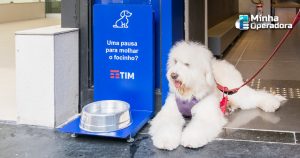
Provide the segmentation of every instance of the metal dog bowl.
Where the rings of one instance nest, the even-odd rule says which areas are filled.
[[[127,127],[131,124],[131,118],[129,108],[130,110],[130,105],[127,103],[123,101],[117,100],[102,100],[104,101],[99,101],[91,103],[85,106],[82,110],[82,112],[80,124],[80,128],[86,131],[93,132],[107,132],[114,131],[126,128]]]

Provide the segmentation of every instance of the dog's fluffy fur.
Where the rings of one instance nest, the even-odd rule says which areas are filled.
[[[169,55],[167,76],[169,83],[169,93],[164,105],[161,110],[151,122],[150,133],[153,143],[157,148],[171,150],[177,148],[180,144],[185,147],[196,148],[203,146],[214,139],[221,131],[227,121],[219,106],[222,94],[217,88],[215,81],[229,88],[235,88],[244,83],[241,75],[233,65],[224,60],[219,60],[215,59],[210,51],[204,46],[198,43],[181,41],[176,44],[171,50]],[[285,98],[281,96],[268,93],[264,91],[257,91],[246,86],[239,90],[236,94],[229,96],[229,105],[234,109],[239,108],[244,109],[259,108],[266,112],[273,112],[278,109],[281,103]],[[190,100],[194,97],[200,101],[192,108],[192,119],[184,128],[185,120],[177,107],[175,96],[185,100]],[[172,79],[171,73],[179,75],[176,79]]]

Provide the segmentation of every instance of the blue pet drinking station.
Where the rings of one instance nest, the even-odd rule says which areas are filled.
[[[58,130],[63,132],[81,135],[89,135],[130,139],[135,136],[140,129],[145,125],[152,116],[154,111],[154,34],[153,13],[152,6],[148,4],[114,4],[110,3],[106,4],[96,1],[93,7],[93,36],[94,58],[94,101],[109,100],[121,100],[130,104],[131,124],[126,128],[119,130],[108,132],[90,132],[79,128],[81,115],[69,122]]]

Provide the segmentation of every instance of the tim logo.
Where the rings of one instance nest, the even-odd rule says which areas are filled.
[[[239,19],[236,21],[235,26],[237,29],[244,30],[248,30],[249,28],[249,16],[247,15],[239,15]]]
[[[122,72],[119,70],[112,70],[111,68],[110,73],[110,78],[113,79],[125,79],[129,80],[130,79],[134,80],[134,72]]]

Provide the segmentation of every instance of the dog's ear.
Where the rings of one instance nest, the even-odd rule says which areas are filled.
[[[214,86],[215,84],[215,80],[213,75],[212,72],[207,72],[205,75],[205,77],[207,82],[210,86]]]
[[[125,10],[121,12],[120,15],[122,17],[126,16],[125,15]]]

